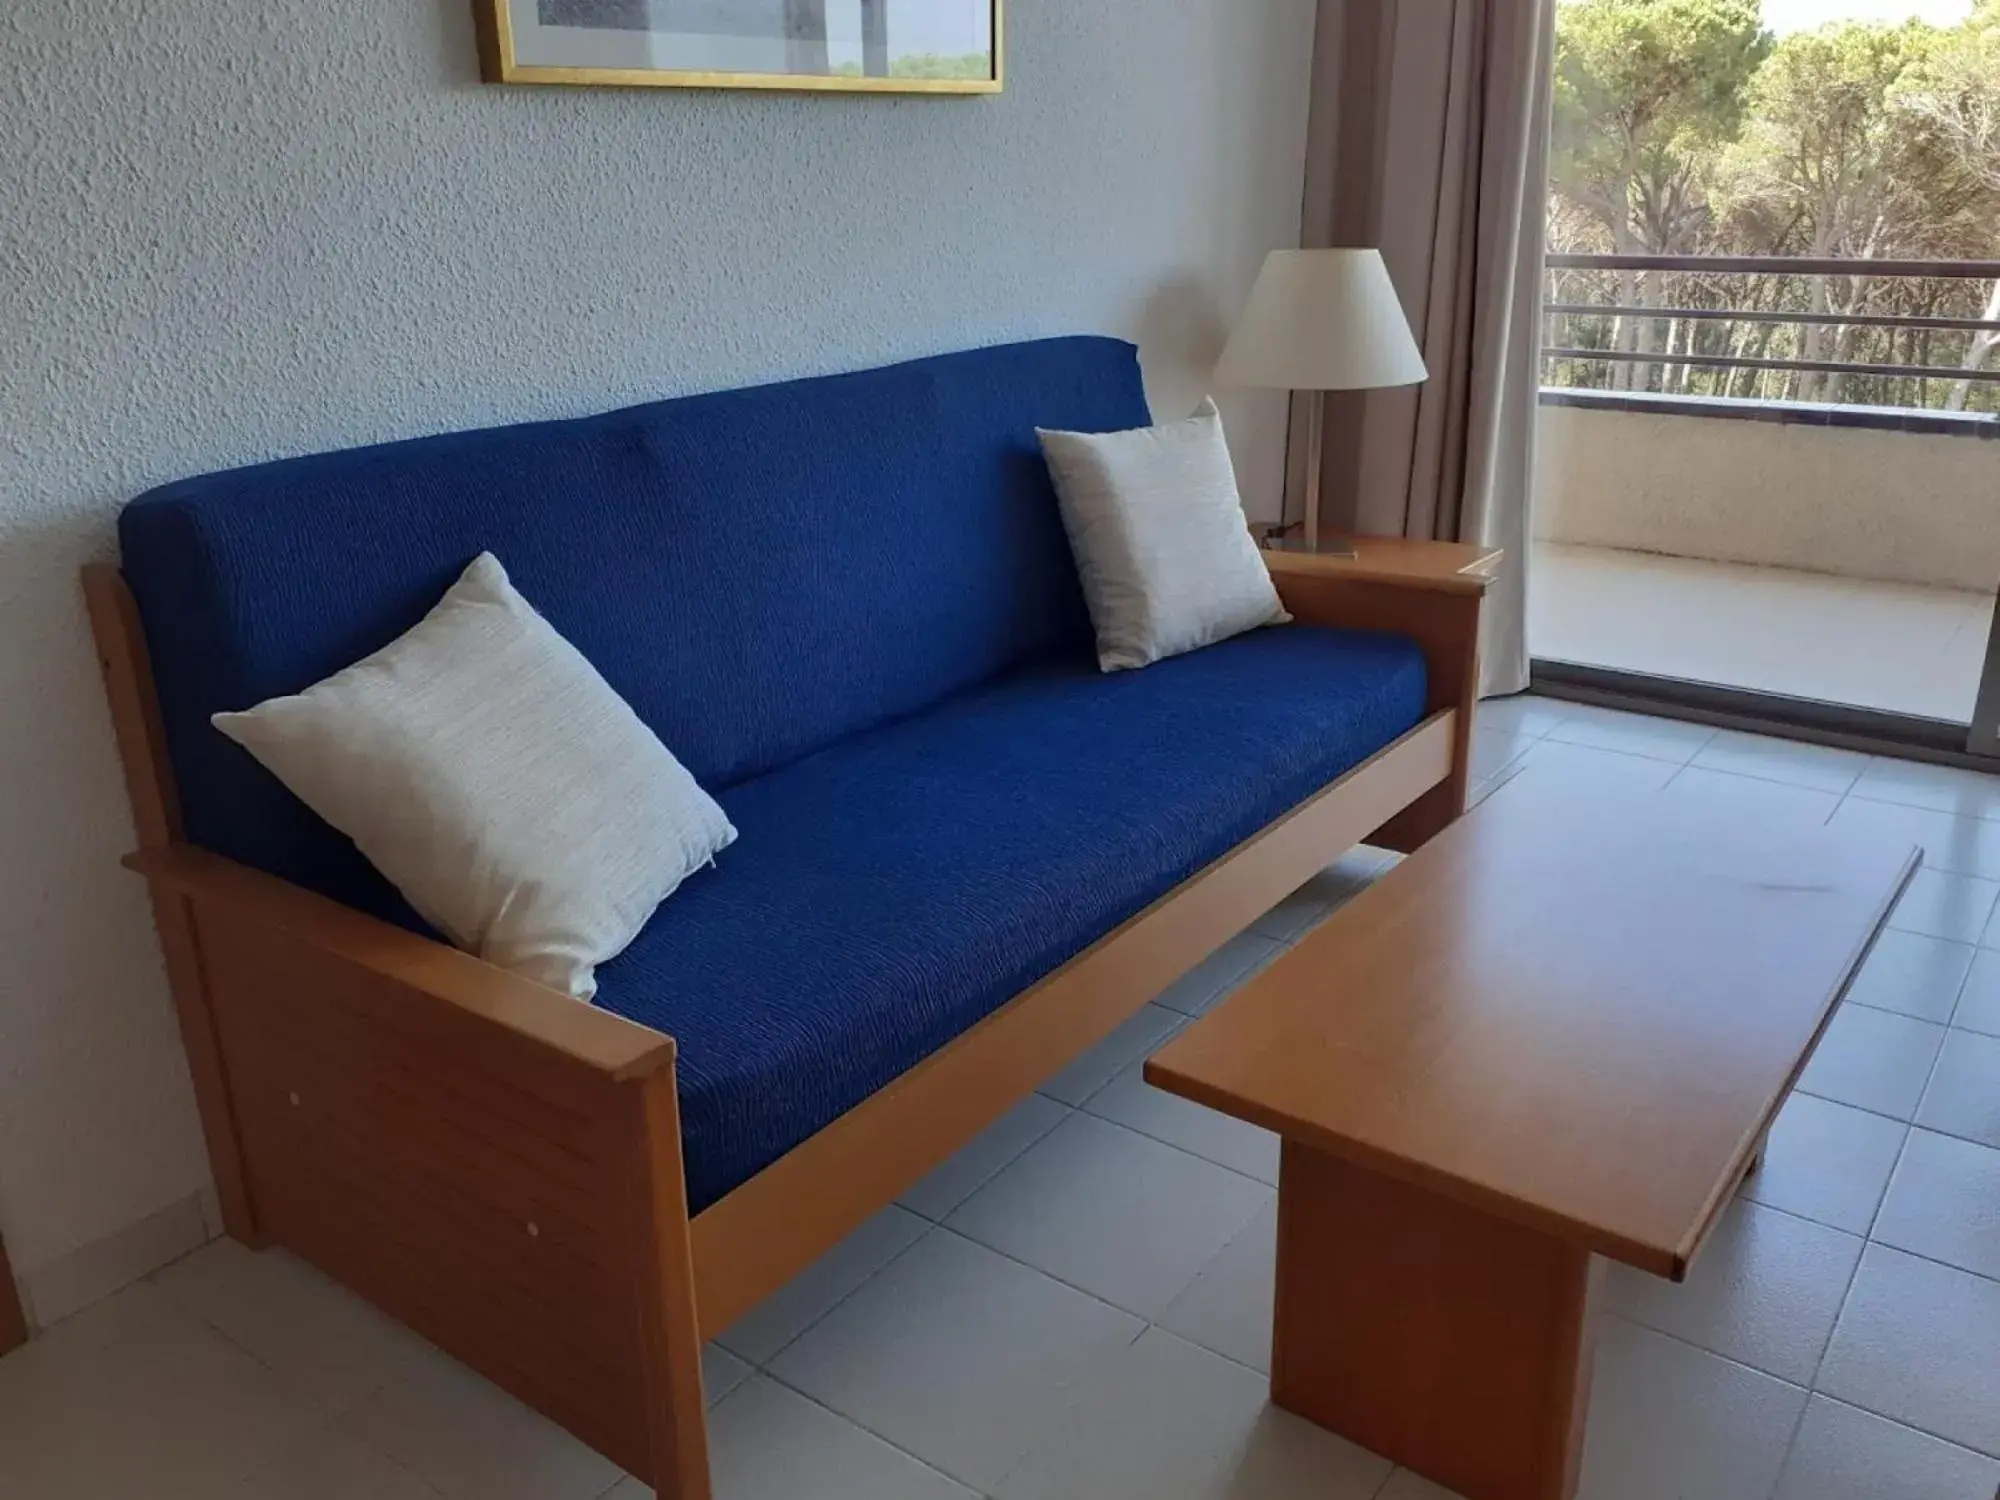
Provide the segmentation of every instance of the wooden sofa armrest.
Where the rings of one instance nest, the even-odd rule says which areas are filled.
[[[1349,539],[1355,555],[1346,558],[1324,551],[1266,549],[1264,557],[1285,608],[1303,623],[1400,634],[1415,639],[1424,655],[1428,674],[1428,713],[1450,708],[1456,715],[1452,772],[1448,780],[1370,838],[1370,842],[1405,851],[1421,845],[1463,812],[1469,800],[1471,743],[1479,691],[1479,649],[1484,598],[1498,575],[1501,551],[1472,545],[1398,538],[1361,537]]]
[[[230,860],[189,845],[174,844],[133,853],[123,863],[155,884],[207,909],[290,936],[327,955],[352,962],[396,984],[409,987],[620,1081],[643,1077],[671,1064],[676,1054],[673,1039],[487,963],[471,955],[377,919]]]
[[[1470,544],[1390,537],[1361,537],[1344,539],[1355,555],[1345,557],[1329,551],[1290,550],[1281,543],[1263,554],[1281,594],[1302,580],[1322,579],[1386,585],[1416,593],[1483,596],[1496,580],[1504,554],[1499,550]],[[1322,549],[1343,543],[1322,543]]]
[[[284,1244],[677,1500],[710,1496],[692,1254],[672,1039],[443,945],[201,849],[171,842],[130,855],[125,863],[150,881],[193,1063],[220,1191],[233,1203],[231,1232],[251,1245]]]

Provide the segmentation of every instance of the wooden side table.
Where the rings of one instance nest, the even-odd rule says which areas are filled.
[[[1406,586],[1433,587],[1446,592],[1483,593],[1496,579],[1505,554],[1502,549],[1469,544],[1400,537],[1331,535],[1309,542],[1293,535],[1263,535],[1259,539],[1273,573],[1298,572],[1396,582]]]

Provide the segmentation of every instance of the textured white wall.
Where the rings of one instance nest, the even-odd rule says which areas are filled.
[[[489,89],[476,83],[468,0],[35,0],[0,13],[0,1227],[26,1275],[193,1193],[206,1179],[191,1102],[139,885],[115,866],[131,835],[73,576],[78,563],[109,554],[116,507],[152,483],[228,465],[469,425],[588,412],[622,403],[1052,332],[1105,331],[1138,339],[1161,412],[1189,407],[1265,249],[1297,240],[1312,0],[1009,0],[1009,92],[997,99],[950,100]],[[1277,513],[1283,403],[1255,395],[1224,399],[1253,511]]]

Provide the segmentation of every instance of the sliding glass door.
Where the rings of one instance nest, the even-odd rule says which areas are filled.
[[[1750,0],[1565,0],[1560,6],[1530,642],[1542,672],[1616,673],[1662,685],[1752,693],[1866,724],[2000,754],[2000,678],[1994,626],[2000,551],[2000,194],[2000,0],[1920,8],[1948,25],[1840,18],[1847,9],[1879,17],[1884,5],[1759,6]]]

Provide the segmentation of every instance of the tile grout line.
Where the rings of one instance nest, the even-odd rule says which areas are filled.
[[[1801,1393],[1804,1397],[1787,1438],[1771,1488],[1766,1494],[1765,1500],[1775,1495],[1790,1463],[1806,1412],[1815,1393],[1810,1387],[1802,1387],[1770,1372],[1705,1347],[1677,1334],[1653,1326],[1622,1314],[1608,1311],[1602,1317],[1618,1320],[1673,1342],[1704,1356]]]
[[[1812,1400],[1820,1394],[1820,1380],[1842,1322],[1845,1318],[1869,1247],[1875,1243],[1874,1232],[1894,1184],[1913,1125],[1902,1121],[1903,1138],[1898,1147],[1896,1159],[1861,1240],[1861,1249],[1847,1278],[1834,1316],[1819,1350],[1807,1384],[1808,1398],[1801,1408],[1786,1446],[1785,1457],[1772,1493],[1776,1495],[1776,1484],[1781,1484],[1795,1452]]]
[[[1916,1127],[1913,1121],[1903,1122],[1903,1137],[1899,1144],[1896,1158],[1863,1238],[1863,1245],[1844,1287],[1838,1309],[1818,1355],[1810,1381],[1808,1403],[1803,1408],[1787,1449],[1786,1462],[1787,1467],[1812,1398],[1820,1394],[1820,1381],[1841,1325],[1847,1316],[1869,1247],[1880,1243],[1874,1236],[1902,1168],[1910,1138]],[[1942,1051],[1941,1044],[1919,1093],[1918,1109],[1928,1089]]]
[[[295,1385],[293,1379],[199,1308],[191,1306],[166,1288],[158,1279],[163,1272],[209,1247],[204,1246],[141,1279],[140,1284],[148,1285],[178,1313],[209,1332],[271,1376],[285,1393],[287,1399],[309,1409],[313,1404]],[[351,1401],[336,1404],[313,1414],[319,1425],[327,1428],[338,1426],[368,1403],[405,1379],[403,1372],[388,1375],[378,1383],[370,1385]],[[405,1330],[422,1342],[427,1350],[457,1364],[456,1359],[399,1321],[390,1318],[395,1327]],[[359,1296],[307,1262],[297,1261],[348,1296]],[[240,1247],[248,1254],[260,1256],[271,1252]]]
[[[1080,1106],[1072,1105],[1052,1095],[1044,1094],[1038,1089],[1033,1091],[1029,1097],[1042,1099],[1065,1111],[1063,1118],[1056,1121],[1049,1129],[1038,1134],[1018,1151],[1011,1155],[999,1166],[985,1177],[970,1191],[956,1201],[945,1212],[944,1217],[935,1217],[904,1202],[900,1197],[885,1206],[901,1209],[935,1226],[942,1226],[946,1218],[956,1212],[999,1176],[1037,1146],[1063,1124],[1069,1116],[1080,1112]],[[932,1171],[939,1170],[953,1159],[949,1157]],[[1028,1102],[1024,1098],[1021,1103]]]
[[[1973,1141],[1947,1131],[1933,1131],[1919,1124],[1914,1117],[1906,1123],[1904,1138],[1899,1148],[1896,1162],[1870,1224],[1866,1241],[1867,1245],[1876,1245],[1919,1260],[1969,1275],[1978,1280],[2000,1285],[2000,1279],[1877,1239],[1876,1230],[1904,1164],[1910,1142],[1919,1130],[1948,1139],[1966,1141],[1970,1144],[1984,1146],[1985,1142]],[[1944,1042],[1934,1056],[1919,1097],[1917,1113],[1921,1113],[1923,1102],[1927,1099],[1944,1055]],[[1858,1278],[1859,1265],[1858,1261],[1856,1271],[1842,1300],[1841,1315],[1845,1315],[1847,1298],[1851,1296],[1853,1280]],[[1820,1366],[1823,1370],[1826,1351],[1830,1352],[1833,1335],[1830,1331],[1827,1350],[1822,1353]],[[1814,1388],[1816,1392],[1820,1369],[1815,1369]],[[1946,1026],[1946,1042],[1952,1027]],[[1834,1326],[1837,1332],[1839,1318]]]
[[[871,1437],[930,1472],[938,1475],[953,1485],[985,1500],[990,1500],[991,1492],[979,1489],[900,1445],[860,1420],[837,1409],[770,1370],[759,1370],[759,1374],[777,1386],[840,1421]]]
[[[1893,1253],[1929,1266],[1953,1272],[1979,1282],[2000,1287],[2000,1279],[1916,1251],[1908,1250],[1885,1241],[1870,1239],[1865,1244],[1885,1249]]]
[[[1796,1390],[1803,1390],[1809,1398],[1819,1398],[1860,1412],[1891,1425],[1922,1434],[1960,1450],[1999,1461],[2000,1454],[1990,1454],[1904,1418],[1877,1411],[1852,1400],[1831,1395],[1814,1387],[1801,1387],[1794,1382],[1705,1347],[1677,1334],[1641,1322],[1624,1314],[1607,1311],[1602,1316],[1621,1321],[1741,1370]],[[1930,1260],[1929,1264],[1944,1264]]]
[[[1275,1192],[1277,1184],[1270,1180],[1256,1176],[1228,1163],[1221,1162],[1173,1142],[1164,1140],[1144,1130],[1093,1110],[1087,1104],[1075,1107],[1073,1112],[1087,1115],[1092,1119],[1101,1123],[1114,1126],[1140,1136],[1147,1140],[1180,1152],[1184,1155],[1257,1183]],[[1108,1090],[1108,1085],[1091,1096],[1093,1100]],[[1220,1115],[1223,1120],[1231,1120],[1232,1116]],[[1129,1070],[1121,1070],[1120,1077]],[[1168,1095],[1174,1099],[1180,1096]],[[1210,1113],[1220,1113],[1211,1109]]]
[[[1766,1492],[1766,1500],[1776,1500],[1798,1449],[1799,1440],[1803,1432],[1806,1417],[1811,1408],[1815,1393],[1808,1387],[1805,1399],[1791,1425],[1778,1466],[1770,1487]]]
[[[1810,1381],[1817,1376],[1819,1360],[1815,1362],[1814,1376],[1803,1386],[1789,1378],[1700,1344],[1692,1339],[1631,1314],[1607,1309],[1606,1314],[1671,1339],[1704,1353],[1790,1386],[1814,1391]],[[1757,1199],[1738,1197],[1737,1204],[1748,1203],[1761,1211],[1774,1214],[1860,1243],[1864,1254],[1869,1241],[1866,1236]],[[1851,1271],[1841,1300],[1842,1310],[1855,1273]],[[1840,1309],[1837,1309],[1834,1322],[1837,1327]],[[1856,1260],[1857,1269],[1862,1256],[1858,1254]],[[1820,1356],[1823,1361],[1825,1349],[1823,1345]],[[1830,1344],[1832,1328],[1827,1336]]]
[[[351,1400],[318,1411],[287,1375],[199,1309],[186,1304],[156,1280],[166,1266],[135,1283],[148,1285],[179,1315],[216,1338],[268,1375],[283,1393],[285,1402],[307,1418],[300,1431],[350,1442],[414,1480],[424,1490],[441,1500],[445,1494],[426,1476],[373,1441],[350,1432],[346,1425],[350,1417],[404,1379],[400,1374],[390,1375]],[[227,1474],[227,1482],[234,1485],[252,1476],[257,1459],[246,1459],[244,1469]],[[174,1266],[207,1248],[203,1246],[169,1264]],[[435,1354],[457,1363],[451,1355],[430,1345]]]
[[[1153,1144],[1162,1146],[1194,1161],[1220,1170],[1272,1192],[1277,1191],[1274,1184],[1226,1164],[1214,1161],[1175,1143],[1163,1140],[1137,1128],[1098,1114],[1088,1108],[1087,1104],[1074,1107],[1072,1112],[1086,1115],[1092,1120],[1125,1132]],[[1090,1096],[1094,1099],[1105,1090],[1100,1088]]]
[[[1020,1257],[990,1245],[948,1225],[937,1225],[937,1229],[979,1249],[998,1256],[1068,1289],[1086,1297],[1123,1316],[1151,1327],[1146,1315],[1114,1303],[1099,1294],[1077,1285]],[[1246,1228],[1257,1212],[1262,1212],[1265,1205],[1260,1204],[1257,1210],[1239,1226],[1224,1243],[1223,1250]],[[1216,1257],[1211,1256],[1197,1273],[1175,1293],[1177,1297],[1186,1291]],[[1267,1184],[1257,1183],[1268,1193],[1274,1194]]]
[[[1945,1023],[1947,1031],[1965,1029],[1957,1026],[1957,1017],[1963,1006],[1967,991],[1970,986],[1973,972],[1979,967],[1979,955],[1981,950],[1975,945],[1972,959],[1954,995],[1950,1015]],[[2000,1500],[2000,1496],[1996,1496],[1996,1500]]]
[[[1854,1110],[1897,1125],[1906,1127],[1914,1123],[1883,1111],[1822,1094],[1796,1084],[1791,1092],[1827,1103]],[[1865,1005],[1861,1007],[1881,1014],[1901,1016],[1901,1013],[1884,1011]],[[1900,1017],[1904,1019],[1915,1020],[1918,1018]]]
[[[1851,1005],[1877,1013],[1895,1016],[1925,1025],[1934,1026],[1947,1031],[1956,1029],[1947,1022],[1936,1021],[1924,1016],[1919,1016],[1848,996],[1841,999],[1840,1006]],[[1920,934],[1905,933],[1903,929],[1892,929],[1884,928],[1885,932],[1897,932],[1907,936],[1924,936]],[[1937,941],[1953,942],[1956,940],[1938,939]]]
[[[1600,1317],[1615,1320],[1670,1341],[1683,1347],[1760,1378],[1809,1395],[1814,1393],[1809,1388],[1734,1357],[1708,1348],[1680,1334],[1656,1327],[1624,1313],[1606,1309]]]
[[[1996,1147],[1989,1141],[1976,1137],[1963,1135],[1954,1130],[1944,1129],[1916,1120],[1909,1122],[1909,1128],[1912,1133],[1919,1132],[2000,1154],[2000,1147]],[[1988,1277],[1987,1279],[2000,1280],[2000,1277]],[[1938,1055],[1941,1061],[1943,1048]],[[1965,1034],[1978,1036],[1977,1032]],[[1926,1095],[1930,1085],[1926,1083]],[[1973,1272],[1980,1275],[1985,1273]]]
[[[914,1250],[934,1230],[942,1229],[943,1225],[905,1208],[926,1226],[908,1243],[834,1300],[762,1361],[751,1359],[721,1343],[720,1335],[713,1342],[750,1367],[754,1373],[769,1373],[769,1366],[782,1356],[877,1278]]]
[[[1142,1325],[1139,1333],[1134,1336],[1130,1343],[1136,1343],[1146,1332],[1156,1329],[1165,1335],[1191,1345],[1241,1368],[1268,1379],[1268,1372],[1260,1370],[1218,1350],[1213,1349],[1171,1329],[1156,1321],[1130,1309],[1122,1307],[1109,1301],[1098,1294],[1067,1281],[1044,1268],[1035,1265],[1008,1252],[998,1249],[963,1232],[942,1223],[937,1223],[932,1226],[977,1248],[996,1255],[1068,1289],[1090,1298],[1100,1304],[1124,1316],[1138,1320]],[[1250,1221],[1246,1220],[1221,1248],[1203,1264],[1201,1269],[1175,1294],[1176,1299],[1187,1291],[1234,1243],[1237,1238],[1248,1229]],[[1245,1178],[1250,1181],[1255,1182],[1275,1195],[1275,1189],[1258,1179]],[[911,1244],[894,1259],[899,1259],[913,1249],[917,1242]],[[875,1275],[888,1268],[886,1264],[876,1272],[866,1279],[873,1280]],[[1104,1121],[1108,1124],[1115,1124],[1118,1122]],[[1206,1161],[1205,1157],[1195,1159]],[[1238,1177],[1245,1175],[1237,1172]],[[789,1348],[792,1344],[788,1344],[784,1347]],[[859,1286],[854,1291],[860,1291]],[[1251,1217],[1254,1221],[1255,1213]],[[1263,1211],[1261,1207],[1258,1212]]]
[[[1815,1390],[1811,1393],[1812,1397],[1930,1439],[1953,1449],[1993,1463],[2000,1464],[2000,1452],[1990,1453],[1909,1420],[1875,1411],[1854,1401]],[[2000,1492],[1996,1492],[1996,1500],[2000,1500]]]

